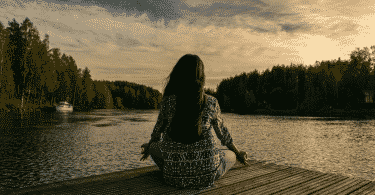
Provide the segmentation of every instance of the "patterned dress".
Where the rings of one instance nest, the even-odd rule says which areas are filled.
[[[175,142],[165,133],[163,133],[164,130],[169,128],[175,112],[176,100],[176,96],[174,95],[164,97],[162,102],[160,111],[157,122],[151,135],[151,142],[156,142],[157,147],[160,148],[164,160],[163,175],[165,182],[170,185],[177,187],[204,187],[211,186],[214,182],[217,172],[217,170],[220,165],[223,154],[219,149],[219,143],[215,142],[213,130],[216,134],[224,147],[233,141],[228,129],[224,126],[219,105],[217,99],[212,96],[205,94],[207,97],[207,104],[205,107],[202,120],[202,130],[203,140],[190,144],[184,144]],[[161,133],[163,135],[161,141]]]

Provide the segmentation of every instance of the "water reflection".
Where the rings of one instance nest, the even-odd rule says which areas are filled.
[[[272,117],[268,117],[262,118],[250,116],[245,116],[241,119],[237,117],[234,121],[231,117],[226,118],[231,125],[234,139],[244,144],[241,146],[251,154],[254,154],[254,158],[258,160],[263,160],[279,164],[292,165],[300,167],[324,172],[337,173],[343,174],[349,176],[359,177],[374,180],[375,162],[374,138],[375,132],[372,130],[375,123],[375,120],[339,120],[312,118],[300,117],[302,118]],[[243,125],[247,123],[252,125]],[[241,130],[246,128],[247,131]]]
[[[33,182],[40,182],[41,177],[36,170],[40,169],[43,165],[40,160],[40,156],[42,155],[42,151],[40,149],[41,144],[43,144],[39,142],[39,137],[41,136],[41,132],[36,130],[33,126],[26,127],[22,120],[19,125],[23,127],[16,129],[1,129],[1,137],[7,141],[2,143],[0,146],[1,155],[0,160],[1,185],[10,188],[22,186],[27,186]]]

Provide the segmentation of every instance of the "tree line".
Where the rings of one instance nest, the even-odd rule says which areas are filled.
[[[366,47],[362,49],[357,48],[350,53],[350,59],[346,60],[341,59],[326,61],[316,61],[315,65],[306,66],[302,64],[278,65],[264,71],[260,72],[256,70],[225,79],[220,82],[214,95],[218,100],[223,110],[239,112],[240,113],[251,113],[258,109],[289,110],[295,110],[299,113],[309,113],[333,109],[356,109],[365,102],[365,91],[375,90],[374,63],[375,46],[371,46],[371,50]]]
[[[96,81],[91,78],[90,71],[87,67],[83,69],[77,67],[75,60],[70,55],[62,54],[59,48],[49,48],[49,36],[45,35],[44,41],[40,39],[38,31],[27,17],[20,25],[15,19],[7,24],[10,26],[5,28],[0,22],[0,110],[11,110],[34,109],[38,107],[53,106],[60,101],[66,100],[73,104],[75,110],[87,110],[95,108],[111,108],[124,109],[128,108],[141,109],[158,109],[163,95],[158,90],[142,85],[125,81]],[[245,113],[250,113],[257,109],[296,110],[301,113],[306,112],[314,112],[334,108],[354,109],[365,101],[364,90],[375,90],[374,63],[375,46],[361,49],[357,48],[350,53],[350,59],[344,60],[317,61],[314,65],[307,66],[302,64],[278,65],[261,72],[255,70],[222,80],[215,91],[211,89],[205,89],[205,92],[217,98],[223,110]]]
[[[49,37],[47,34],[43,40],[39,37],[39,33],[30,20],[27,18],[20,24],[14,19],[8,23],[9,26],[5,28],[0,21],[0,110],[6,111],[15,110],[21,112],[28,109],[31,110],[37,108],[56,105],[60,101],[68,101],[73,104],[75,110],[89,110],[95,108],[125,108],[148,109],[156,109],[161,100],[161,93],[155,89],[134,83],[122,81],[111,82],[107,81],[96,81],[91,78],[90,71],[87,67],[83,69],[77,67],[76,63],[72,56],[67,55],[61,52],[59,48],[49,48]]]

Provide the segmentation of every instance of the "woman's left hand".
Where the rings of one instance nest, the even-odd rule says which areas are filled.
[[[148,143],[146,143],[141,146],[142,150],[141,154],[143,154],[142,158],[139,160],[143,161],[146,160],[149,156],[150,155],[149,152],[149,148],[150,144]]]
[[[245,160],[248,160],[247,153],[248,152],[242,151],[241,150],[237,156],[237,159],[243,164],[247,166],[249,165],[247,161]]]

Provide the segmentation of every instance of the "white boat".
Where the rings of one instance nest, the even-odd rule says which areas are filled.
[[[56,111],[63,112],[72,112],[73,110],[73,106],[67,102],[65,101],[61,101],[59,105],[57,106],[56,107]]]

